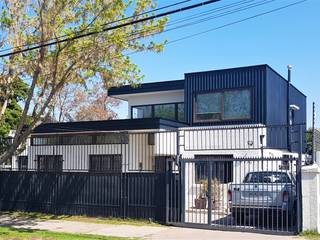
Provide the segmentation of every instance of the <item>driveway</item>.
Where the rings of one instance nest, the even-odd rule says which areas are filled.
[[[91,234],[106,236],[125,237],[135,237],[150,240],[177,240],[181,239],[186,240],[194,240],[198,239],[205,240],[210,240],[214,239],[221,240],[233,240],[237,239],[250,240],[271,240],[269,239],[289,240],[298,239],[298,237],[292,236],[279,236],[258,234],[250,233],[228,232],[217,231],[175,227],[157,226],[141,226],[119,225],[100,224],[92,223],[77,222],[58,220],[46,220],[48,221],[16,219],[9,217],[0,217],[0,226],[8,226],[16,228],[22,228],[53,231],[56,232]]]

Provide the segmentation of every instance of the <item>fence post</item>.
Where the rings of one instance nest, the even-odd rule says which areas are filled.
[[[180,174],[181,178],[180,179],[180,183],[179,185],[181,197],[180,196],[181,202],[181,222],[184,223],[185,221],[185,215],[186,211],[185,206],[186,192],[187,192],[185,188],[185,160],[184,162],[182,158],[180,161],[181,166],[180,169]]]
[[[208,175],[208,218],[208,225],[211,225],[212,219],[212,161],[208,161],[207,163]]]
[[[169,193],[169,161],[170,160],[166,159],[166,164],[164,165],[166,165],[165,169],[166,169],[165,173],[165,177],[166,181],[165,180],[166,190],[166,209],[165,207],[166,211],[166,224],[170,223],[169,222],[169,196],[170,198]]]
[[[299,156],[297,160],[296,167],[296,176],[297,200],[297,232],[301,232],[302,230],[302,220],[303,222],[302,215],[302,192],[301,179],[302,181],[301,174],[301,165],[303,150],[303,125],[299,125],[299,141],[298,139],[299,145]]]

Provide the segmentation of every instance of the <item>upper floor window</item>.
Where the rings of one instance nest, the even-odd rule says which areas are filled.
[[[185,122],[185,120],[184,103],[170,103],[166,104],[157,104],[141,106],[132,106],[131,113],[131,115],[133,119],[142,118],[160,118],[182,122]]]
[[[248,88],[243,90],[228,90],[216,92],[204,93],[197,93],[195,97],[194,122],[207,122],[228,120],[232,120],[251,119],[251,92]]]
[[[161,105],[155,105],[154,108],[154,117],[159,118],[163,118],[167,119],[174,120],[176,119],[175,112],[175,104],[163,104]]]
[[[148,106],[139,106],[132,108],[132,118],[152,118],[152,106],[150,105]]]

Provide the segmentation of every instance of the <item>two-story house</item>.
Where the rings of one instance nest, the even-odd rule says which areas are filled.
[[[82,122],[54,123],[43,124],[35,128],[31,137],[31,145],[25,152],[23,160],[14,162],[15,167],[41,170],[96,171],[112,172],[153,171],[164,169],[164,163],[166,158],[179,156],[185,158],[201,158],[211,156],[231,158],[244,157],[281,157],[285,155],[295,155],[301,147],[296,145],[297,130],[301,124],[305,130],[306,116],[306,96],[268,65],[259,65],[246,67],[190,73],[186,73],[184,79],[178,80],[142,84],[138,87],[126,86],[109,89],[109,96],[123,100],[128,102],[128,113],[129,119]]]

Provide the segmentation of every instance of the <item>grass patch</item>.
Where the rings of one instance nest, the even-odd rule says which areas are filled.
[[[312,240],[320,240],[320,234],[318,232],[314,231],[305,231],[299,235],[305,239]]]
[[[77,234],[70,234],[53,232],[36,230],[24,229],[18,229],[6,227],[0,227],[0,239],[3,240],[94,240],[92,239],[99,240],[117,240],[134,239],[138,239],[136,238],[129,238],[109,237],[99,236],[95,235]]]
[[[65,215],[57,215],[29,212],[0,212],[0,216],[8,216],[15,219],[28,220],[36,220],[40,221],[53,220],[60,220],[71,221],[102,224],[122,225],[145,226],[162,226],[161,224],[146,220],[142,219],[141,220],[133,219],[112,218],[98,217],[77,216]]]

